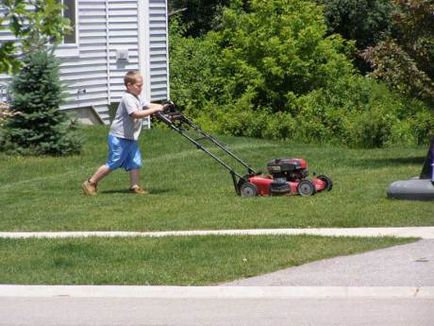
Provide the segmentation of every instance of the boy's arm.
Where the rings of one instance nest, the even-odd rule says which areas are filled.
[[[147,109],[139,111],[135,111],[129,115],[131,116],[131,117],[135,119],[138,119],[146,117],[155,113],[163,110],[163,105],[154,103],[149,103],[151,104],[147,105]]]

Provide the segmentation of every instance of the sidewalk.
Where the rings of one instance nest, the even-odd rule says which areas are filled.
[[[412,237],[424,239],[434,239],[434,227],[392,227],[390,228],[319,228],[265,229],[246,229],[224,230],[208,230],[186,231],[159,231],[153,232],[105,231],[83,231],[61,232],[0,232],[0,238],[12,238],[16,239],[37,238],[69,238],[92,237],[158,237],[181,236],[230,235],[301,235],[299,234],[326,236],[346,236],[379,237],[387,236],[398,237]]]
[[[264,285],[244,286],[227,286],[223,285],[215,286],[118,286],[108,285],[98,286],[82,285],[74,286],[58,285],[54,286],[38,285],[0,285],[0,298],[91,298],[166,299],[295,299],[299,298],[314,299],[345,299],[356,298],[361,299],[365,298],[388,299],[425,299],[434,300],[434,286],[417,287],[413,286],[399,286],[393,287],[383,286],[369,287],[347,286],[268,286]]]

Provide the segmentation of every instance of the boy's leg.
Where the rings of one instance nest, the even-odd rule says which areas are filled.
[[[140,169],[133,169],[129,171],[130,177],[130,187],[138,186],[140,183]]]
[[[137,141],[135,141],[130,143],[129,149],[130,151],[128,161],[126,165],[126,169],[129,170],[130,180],[130,192],[138,194],[146,194],[147,192],[140,185],[140,169],[142,165],[141,153]]]
[[[137,194],[147,194],[148,192],[141,187],[140,186],[140,169],[133,169],[129,171],[130,177],[130,191]]]
[[[97,191],[97,186],[98,182],[111,172],[111,169],[106,165],[101,165],[96,171],[92,177],[91,177],[82,184],[82,188],[85,194],[90,195],[95,195]]]
[[[94,174],[88,181],[93,184],[98,184],[100,180],[101,180],[111,172],[111,170],[108,166],[104,164],[105,165],[100,166]]]

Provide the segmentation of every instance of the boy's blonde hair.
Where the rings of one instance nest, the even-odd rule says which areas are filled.
[[[138,71],[128,71],[124,77],[124,83],[126,87],[129,84],[135,84],[138,80],[138,79],[142,77],[141,73]]]

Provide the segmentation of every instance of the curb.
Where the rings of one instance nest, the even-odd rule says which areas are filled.
[[[34,285],[0,285],[0,298],[9,297],[46,298],[60,297],[75,298],[145,298],[200,299],[212,298],[217,299],[264,299],[321,298],[379,298],[434,299],[434,287],[339,287],[327,286],[323,287],[301,286],[255,286],[251,287],[235,286],[123,286],[68,286],[62,285],[56,286]]]
[[[330,236],[367,237],[382,237],[386,236],[395,237],[412,237],[424,239],[434,239],[434,227],[393,227],[389,228],[315,228],[293,229],[265,229],[211,230],[181,231],[139,232],[117,231],[112,232],[98,231],[55,232],[0,232],[0,238],[20,239],[37,238],[72,238],[95,237],[164,237],[187,236],[206,236],[210,235],[217,236],[224,236],[228,235],[232,236],[253,235],[307,235]]]

